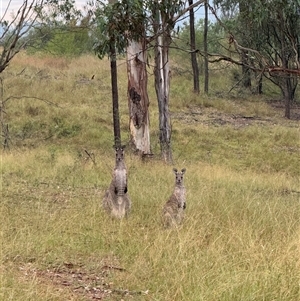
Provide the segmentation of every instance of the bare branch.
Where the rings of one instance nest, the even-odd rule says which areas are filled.
[[[95,156],[93,152],[90,153],[88,150],[84,149],[85,152],[92,161],[94,165],[96,165]],[[118,269],[120,269],[119,267]]]
[[[178,19],[188,12],[190,10],[193,8],[194,8],[205,2],[205,0],[200,0],[187,7],[181,11],[180,12],[178,15],[173,17],[172,21],[175,23],[176,23]]]
[[[28,0],[24,0],[22,4],[15,15],[10,22],[4,21],[4,17],[8,10],[11,3],[11,1],[9,1],[4,14],[1,19],[1,23],[5,25],[0,39],[4,41],[2,47],[3,47],[2,52],[0,56],[0,73],[7,67],[12,59],[26,44],[26,42],[21,42],[21,40],[31,29],[34,25],[36,21],[38,16],[36,8],[43,6],[44,0],[32,0],[29,3]]]
[[[234,37],[233,33],[229,31],[220,19],[216,13],[215,9],[209,5],[209,9],[210,9],[212,13],[223,28],[229,32],[229,44],[234,46],[234,48],[239,55],[243,52],[245,53],[249,53],[256,58],[255,62],[257,63],[258,67],[254,65],[250,65],[246,63],[232,58],[224,55],[209,55],[213,56],[218,57],[212,60],[211,59],[208,61],[212,63],[217,62],[224,60],[241,66],[244,66],[254,71],[259,72],[263,74],[267,73],[271,76],[277,75],[284,76],[291,74],[293,75],[300,76],[300,63],[296,60],[295,65],[296,63],[296,68],[292,69],[279,66],[275,66],[268,63],[266,58],[258,51],[254,49],[246,47],[240,45]],[[298,53],[295,46],[295,43],[292,43],[294,53],[297,57]],[[293,41],[292,37],[289,36],[290,40]],[[203,56],[201,52],[199,53]]]
[[[13,99],[32,99],[39,100],[46,103],[46,104],[54,106],[59,108],[63,108],[61,107],[55,103],[52,102],[48,100],[42,98],[30,96],[10,96],[8,97],[4,100],[3,100],[2,104],[4,104],[10,100]]]

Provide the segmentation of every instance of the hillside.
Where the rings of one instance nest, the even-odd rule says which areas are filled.
[[[120,221],[110,219],[101,208],[102,197],[110,182],[114,159],[109,62],[88,56],[72,59],[32,56],[20,53],[2,75],[5,112],[3,119],[9,130],[8,148],[2,151],[1,159],[2,223],[2,235],[0,300],[159,300],[163,301],[202,300],[238,301],[243,300],[276,300],[295,301],[300,298],[300,219],[299,161],[300,157],[299,109],[295,104],[291,121],[282,117],[284,113],[279,94],[266,85],[267,93],[260,97],[238,91],[227,93],[233,83],[221,72],[211,72],[210,94],[196,96],[191,93],[191,81],[189,75],[174,72],[171,81],[170,107],[172,122],[172,144],[174,167],[186,168],[187,208],[183,226],[166,231],[161,224],[161,209],[172,191],[174,183],[172,167],[161,162],[159,153],[157,105],[150,72],[149,83],[152,158],[144,162],[126,149],[126,160],[129,176],[129,191],[133,205],[130,218]],[[128,123],[126,64],[121,59],[118,66],[122,139],[125,144],[129,142]]]

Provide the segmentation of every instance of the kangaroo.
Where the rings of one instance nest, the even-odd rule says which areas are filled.
[[[105,193],[102,204],[104,209],[111,215],[114,217],[119,218],[127,217],[130,211],[131,207],[131,201],[128,195],[128,189],[127,184],[128,180],[127,175],[127,171],[124,159],[124,153],[125,145],[120,147],[115,147],[116,156],[116,160],[115,165],[112,176],[112,180],[109,187]]]
[[[186,207],[186,190],[184,184],[183,177],[187,169],[183,168],[180,173],[180,170],[179,173],[175,167],[173,170],[175,174],[175,185],[174,190],[172,194],[164,206],[163,211],[163,223],[165,227],[175,226],[180,224],[183,220],[184,216],[184,211]]]

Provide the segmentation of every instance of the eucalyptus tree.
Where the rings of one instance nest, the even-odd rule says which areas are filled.
[[[283,0],[255,1],[250,2],[245,0],[229,0],[225,1],[214,1],[223,8],[239,6],[239,13],[233,17],[235,26],[230,27],[230,42],[242,60],[224,58],[240,65],[246,70],[252,70],[257,81],[258,91],[262,91],[261,77],[263,76],[279,87],[285,102],[285,117],[290,118],[291,103],[294,99],[300,73],[300,19],[299,0]]]
[[[110,60],[111,82],[112,98],[113,116],[113,120],[114,142],[115,147],[121,147],[121,132],[120,128],[119,107],[117,75],[117,56],[118,52],[123,52],[124,48],[124,37],[119,35],[118,28],[118,22],[119,14],[115,11],[115,7],[118,3],[115,1],[109,1],[109,4],[100,3],[95,12],[95,18],[97,19],[98,33],[99,34],[97,42],[95,45],[94,49],[100,59],[107,55]]]
[[[260,51],[263,57],[263,61],[258,62],[260,66],[264,66],[267,78],[280,88],[285,102],[285,117],[290,118],[291,112],[291,104],[294,99],[300,73],[300,17],[299,0],[283,1],[275,0],[277,1],[269,1],[265,4],[261,3],[256,9],[257,13],[254,17],[257,22],[262,28],[262,37],[265,44],[259,45]]]
[[[193,73],[193,87],[194,93],[200,94],[199,75],[199,69],[197,59],[196,41],[195,28],[195,17],[194,10],[192,7],[189,12],[189,16],[190,22],[189,26],[190,28],[190,37],[191,57],[191,61]],[[189,3],[190,7],[193,3],[193,0],[189,0]]]
[[[159,129],[160,133],[159,137],[162,157],[166,162],[172,162],[171,133],[171,129],[169,109],[170,76],[169,48],[172,41],[172,32],[174,29],[176,22],[185,14],[193,8],[203,3],[205,0],[197,1],[191,5],[188,5],[188,1],[173,1],[171,0],[165,1],[153,0],[150,8],[152,19],[152,24],[155,43],[154,47],[155,59],[154,76],[155,74],[155,88],[157,97],[159,113]]]
[[[94,1],[91,7],[95,16],[94,21],[97,29],[94,49],[100,59],[107,55],[110,57],[112,76],[113,112],[115,142],[120,141],[120,130],[118,104],[117,69],[116,64],[117,55],[126,55],[127,59],[128,90],[129,123],[131,138],[131,143],[134,149],[141,154],[149,154],[150,150],[149,107],[149,100],[147,90],[147,76],[146,63],[147,59],[146,40],[146,13],[143,6],[143,1],[130,1],[122,0],[120,1],[110,1],[109,5],[101,1]]]
[[[128,42],[126,49],[127,70],[128,80],[128,95],[129,121],[131,144],[136,151],[143,156],[151,155],[150,134],[149,103],[148,88],[148,79],[147,64],[148,60],[147,43],[147,37],[146,33],[147,29],[147,18],[145,8],[142,1],[126,1],[125,4],[127,14],[125,22],[132,24],[132,28],[125,32]]]
[[[204,28],[203,42],[204,48],[204,70],[205,74],[204,87],[204,91],[207,95],[208,91],[209,78],[208,59],[208,18],[208,10],[209,0],[206,0],[205,3],[204,7],[205,9]]]
[[[128,82],[128,94],[130,118],[131,140],[137,150],[144,154],[150,153],[149,116],[148,109],[149,103],[147,91],[147,83],[148,83],[146,66],[147,58],[147,52],[150,47],[154,47],[155,58],[154,59],[154,66],[155,88],[157,97],[159,112],[159,136],[162,158],[167,162],[172,162],[171,139],[171,131],[169,109],[170,70],[169,59],[169,47],[172,41],[172,32],[178,19],[192,8],[204,2],[204,0],[198,1],[191,5],[187,5],[188,1],[160,1],[156,0],[152,1],[131,1],[119,0],[110,5],[106,5],[100,1],[93,2],[94,7],[96,3],[95,18],[100,33],[95,48],[95,50],[100,58],[107,54],[111,55],[112,46],[116,48],[116,52],[120,54],[127,52]]]

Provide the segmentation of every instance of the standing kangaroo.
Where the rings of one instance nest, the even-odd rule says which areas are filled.
[[[175,174],[175,185],[174,190],[172,194],[169,199],[164,206],[163,211],[163,223],[165,227],[168,227],[178,225],[181,223],[184,217],[184,211],[186,207],[186,190],[183,182],[184,178],[184,174],[186,171],[185,167],[179,173],[175,167],[173,170]]]
[[[110,185],[104,196],[102,204],[104,209],[112,216],[118,218],[123,218],[124,216],[128,216],[131,208],[131,201],[128,195],[128,190],[127,185],[128,183],[127,172],[124,159],[124,151],[125,145],[120,147],[115,147],[116,157],[115,167],[113,171],[111,184]]]

